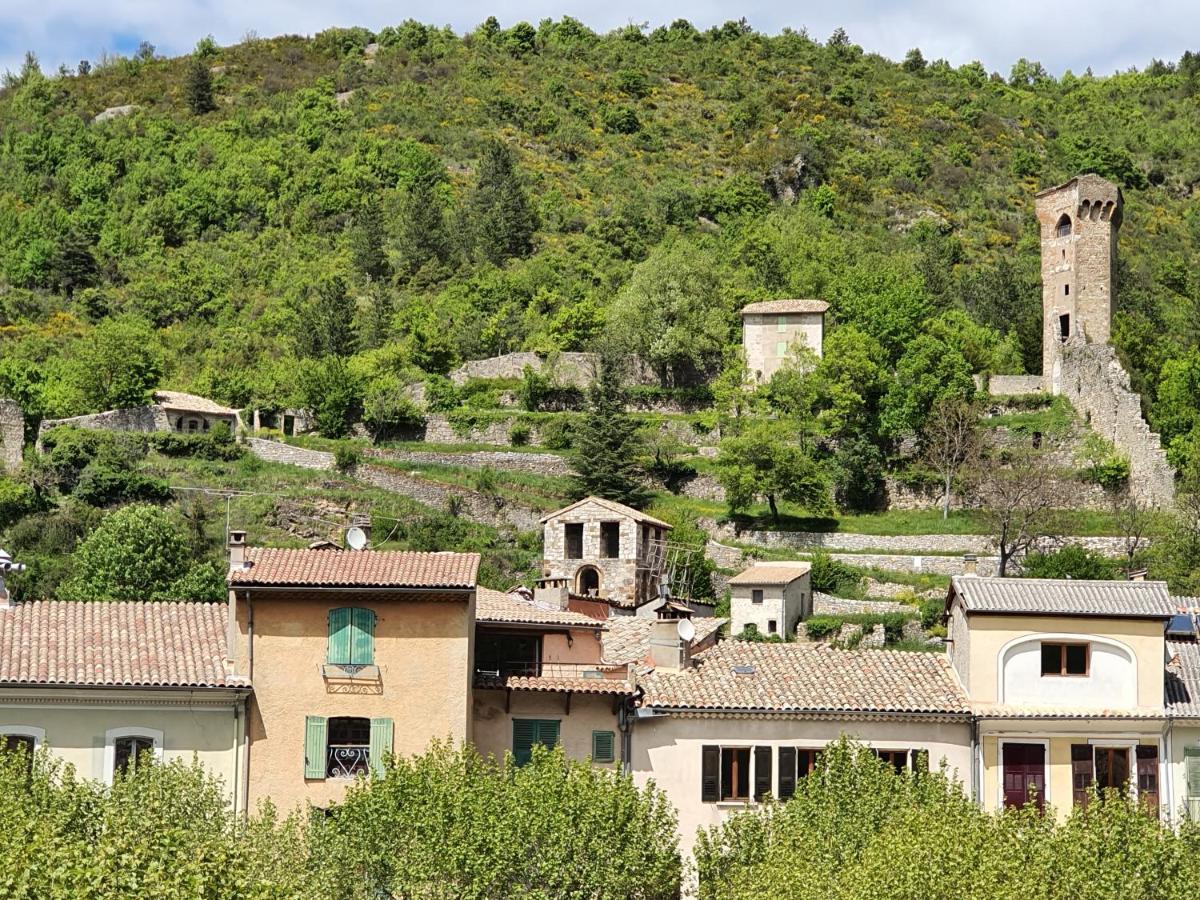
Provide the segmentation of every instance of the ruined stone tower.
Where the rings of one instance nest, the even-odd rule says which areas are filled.
[[[1118,186],[1095,174],[1085,174],[1035,195],[1041,238],[1043,297],[1043,380],[1045,389],[1056,394],[1062,392],[1055,375],[1063,346],[1070,337],[1078,337],[1088,344],[1106,344],[1110,335],[1114,298],[1114,281],[1117,240],[1124,200]]]

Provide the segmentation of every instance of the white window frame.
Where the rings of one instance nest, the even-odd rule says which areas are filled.
[[[115,741],[121,738],[130,737],[150,738],[153,742],[153,751],[155,760],[161,763],[163,756],[163,734],[161,730],[140,726],[123,726],[118,728],[108,729],[105,733],[105,740],[103,770],[103,782],[109,786],[113,783],[115,760]]]
[[[1039,744],[1044,747],[1043,768],[1043,781],[1044,787],[1043,808],[1048,808],[1051,802],[1050,757],[1050,740],[1046,738],[1036,738],[1014,737],[1012,738],[1001,738],[997,740],[997,807],[998,811],[1004,809],[1004,775],[1003,752],[1005,744]]]
[[[1135,801],[1138,796],[1136,748],[1142,743],[1136,738],[1129,739],[1119,738],[1093,738],[1088,740],[1088,745],[1092,748],[1093,783],[1095,779],[1096,761],[1096,751],[1100,749],[1123,749],[1127,752],[1128,781],[1129,797]],[[1162,758],[1162,748],[1158,747],[1158,762],[1161,768]],[[1159,783],[1161,789],[1162,781],[1160,772]]]
[[[35,752],[40,749],[44,742],[45,738],[45,728],[28,725],[14,724],[12,725],[0,725],[0,737],[15,736],[19,736],[32,737],[34,741],[34,748]]]

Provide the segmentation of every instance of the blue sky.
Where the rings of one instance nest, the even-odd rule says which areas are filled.
[[[630,22],[658,24],[683,16],[701,28],[744,16],[759,31],[774,33],[785,27],[804,28],[822,40],[840,25],[865,48],[899,60],[909,47],[919,46],[929,60],[944,56],[956,65],[978,58],[990,69],[1005,73],[1019,56],[1039,60],[1056,75],[1067,69],[1080,72],[1091,66],[1098,75],[1145,64],[1153,57],[1175,60],[1189,47],[1187,35],[1195,35],[1194,46],[1200,49],[1200,5],[1184,0],[1149,0],[1139,3],[1099,0],[1084,3],[1061,0],[1006,0],[1002,2],[912,0],[904,4],[885,0],[843,0],[833,3],[750,0],[738,5],[701,0],[579,2],[575,0],[474,0],[438,5],[362,0],[291,0],[0,0],[0,70],[17,68],[27,48],[36,52],[46,71],[109,53],[130,54],[142,39],[154,44],[160,54],[177,55],[190,51],[199,37],[211,33],[220,44],[236,43],[250,30],[264,37],[284,33],[311,34],[333,25],[362,25],[375,29],[410,17],[465,32],[492,13],[505,25],[570,14],[602,32]]]

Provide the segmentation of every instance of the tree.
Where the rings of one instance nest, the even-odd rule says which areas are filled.
[[[931,334],[921,334],[912,341],[898,363],[895,378],[882,402],[881,425],[883,432],[894,438],[918,430],[928,418],[933,407],[939,400],[959,399],[965,401],[973,396],[975,389],[969,365],[962,354]]]
[[[214,100],[210,66],[206,59],[198,54],[194,54],[187,65],[184,89],[185,98],[189,108],[194,115],[203,115],[216,109],[216,104]]]
[[[136,600],[159,599],[218,600],[224,597],[223,577],[209,566],[199,579],[189,578],[194,567],[192,552],[188,539],[174,516],[162,508],[146,504],[132,504],[118,509],[108,515],[95,530],[81,542],[73,558],[73,574],[59,589],[60,598],[72,600]],[[182,594],[181,585],[187,578],[188,594]]]
[[[158,385],[163,369],[157,336],[145,321],[132,317],[119,317],[104,320],[77,348],[74,363],[70,368],[70,381],[77,392],[84,410],[91,411],[142,406],[150,402],[150,393]]]
[[[922,455],[925,462],[939,474],[943,483],[943,519],[948,519],[954,479],[963,468],[973,462],[980,449],[979,426],[979,412],[973,405],[959,398],[952,397],[939,399],[934,405],[922,429]]]
[[[623,503],[640,509],[650,498],[643,471],[637,462],[643,451],[636,423],[625,410],[620,366],[612,359],[604,355],[599,363],[597,376],[589,390],[587,407],[574,434],[572,463],[575,473],[573,493],[578,497],[593,495]]]
[[[828,485],[820,468],[794,441],[794,437],[785,422],[766,420],[748,425],[743,431],[722,440],[717,461],[718,477],[726,492],[726,498],[732,512],[745,511],[759,496],[766,497],[774,523],[779,523],[778,500],[785,500],[796,503],[813,512],[822,513],[829,511]]]
[[[316,426],[321,435],[328,438],[339,438],[347,435],[362,413],[362,387],[359,379],[351,370],[344,360],[336,356],[327,356],[321,359],[307,361],[298,372],[298,389],[302,404],[306,408],[312,410]]]
[[[925,70],[927,63],[922,53],[919,48],[912,48],[906,54],[902,63],[902,68],[908,72],[919,72]]]
[[[526,256],[532,251],[532,238],[537,226],[536,215],[527,198],[517,172],[513,154],[505,145],[493,140],[487,146],[481,159],[475,187],[469,199],[467,211],[476,248],[485,259],[495,265],[500,265],[509,258]]]
[[[982,454],[976,475],[975,492],[999,556],[998,575],[1005,577],[1012,559],[1027,552],[1038,540],[1052,534],[1056,528],[1056,511],[1062,502],[1054,472],[1044,454],[1029,448],[1015,448],[1002,454],[994,448],[991,453]]]
[[[1062,548],[1048,552],[1029,552],[1021,562],[1021,577],[1033,578],[1104,580],[1115,580],[1118,576],[1118,566],[1115,561],[1098,552],[1076,544],[1068,544]]]
[[[358,211],[349,230],[349,240],[352,258],[355,269],[363,278],[372,281],[379,281],[387,277],[390,269],[384,248],[385,236],[382,208],[377,200],[370,198]]]
[[[1113,520],[1117,533],[1122,537],[1124,545],[1125,571],[1127,575],[1134,570],[1136,557],[1149,545],[1151,535],[1158,530],[1160,522],[1160,513],[1136,498],[1127,485],[1120,490],[1106,492]]]
[[[442,194],[438,182],[432,178],[419,178],[413,180],[405,195],[401,206],[398,243],[405,274],[412,278],[425,267],[431,265],[437,267],[449,262],[454,245],[449,232]]]
[[[305,355],[313,357],[333,356],[344,357],[352,355],[357,347],[357,336],[355,330],[356,304],[348,289],[345,279],[338,275],[332,275],[324,278],[308,293],[301,305],[298,319],[296,336],[299,349]]]

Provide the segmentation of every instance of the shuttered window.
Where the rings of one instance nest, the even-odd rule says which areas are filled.
[[[1071,746],[1073,806],[1086,806],[1091,796],[1091,790],[1094,780],[1094,754],[1092,746],[1088,744]]]
[[[790,798],[795,794],[797,766],[797,752],[795,747],[780,747],[779,752],[778,788],[777,792],[778,798],[782,801]]]
[[[374,665],[375,612],[365,608],[335,608],[328,613],[328,645],[326,662],[331,665]]]
[[[702,748],[702,802],[717,802],[720,796],[720,776],[721,754],[720,747],[713,745],[709,745]]]
[[[755,787],[754,796],[755,802],[760,802],[771,793],[772,777],[772,766],[773,748],[768,746],[759,746],[754,749],[754,762],[755,768],[754,781]]]
[[[513,752],[514,760],[517,765],[524,765],[531,759],[533,745],[539,744],[551,749],[559,743],[560,720],[513,719]]]
[[[369,763],[370,771],[375,775],[382,775],[384,770],[384,756],[392,751],[393,729],[393,723],[391,718],[372,718],[370,724]]]
[[[592,731],[592,761],[599,763],[612,763],[615,758],[615,733],[611,731]]]
[[[1200,821],[1200,747],[1189,747],[1184,749],[1186,788],[1189,817],[1195,821]]]
[[[305,731],[305,757],[304,778],[309,779],[324,779],[326,775],[327,749],[327,725],[325,717],[313,716],[307,716]]]

